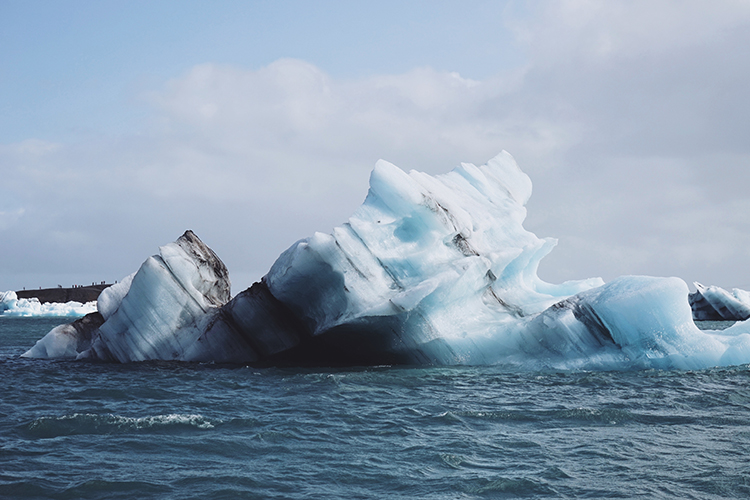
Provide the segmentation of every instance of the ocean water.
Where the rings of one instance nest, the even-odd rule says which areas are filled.
[[[0,498],[114,499],[118,498],[229,499],[239,498],[286,499],[428,498],[443,499],[526,498],[750,498],[750,371],[747,366],[692,372],[507,372],[495,367],[428,368],[381,367],[354,369],[257,369],[249,367],[167,363],[121,365],[19,359],[19,355],[61,320],[57,319],[0,318]]]

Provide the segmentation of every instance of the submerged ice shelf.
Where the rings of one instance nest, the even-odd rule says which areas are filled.
[[[23,356],[37,358],[62,357],[126,362],[149,360],[204,361],[296,365],[361,365],[402,364],[425,365],[497,364],[526,369],[578,369],[699,368],[750,362],[750,326],[740,323],[724,331],[702,332],[693,324],[686,283],[677,278],[626,276],[605,284],[598,278],[550,285],[536,276],[539,262],[555,246],[555,239],[541,239],[522,228],[532,183],[505,151],[482,166],[463,164],[447,174],[434,176],[414,171],[407,173],[381,160],[372,172],[367,199],[348,221],[328,234],[317,233],[294,244],[280,256],[263,279],[230,300],[228,272],[219,258],[190,231],[149,258],[134,275],[104,291],[98,301],[98,312],[72,324],[55,328]]]

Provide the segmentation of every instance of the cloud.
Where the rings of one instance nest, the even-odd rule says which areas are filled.
[[[378,75],[357,79],[336,79],[307,62],[285,58],[257,70],[210,64],[199,65],[146,96],[155,111],[151,129],[132,136],[117,137],[88,144],[49,145],[37,140],[4,147],[0,152],[2,163],[9,166],[6,185],[28,208],[28,222],[12,235],[15,248],[21,240],[28,246],[54,246],[54,265],[82,269],[82,262],[103,273],[113,261],[132,263],[125,255],[135,254],[140,260],[190,226],[223,256],[244,287],[261,276],[279,253],[297,239],[318,230],[326,231],[345,220],[365,197],[370,169],[382,157],[406,167],[443,173],[462,161],[482,162],[514,144],[533,148],[536,155],[552,153],[571,133],[537,116],[529,120],[487,114],[487,106],[501,106],[523,79],[519,73],[479,83],[456,74],[421,67],[400,75]],[[4,266],[40,268],[28,255]],[[65,265],[64,259],[81,263]]]
[[[19,209],[4,211],[0,211],[0,231],[6,229],[19,222],[23,215],[25,211],[23,208],[17,208]]]
[[[727,286],[750,286],[750,278],[737,273],[750,256],[747,250],[750,240],[744,218],[735,211],[745,200],[750,182],[750,146],[743,136],[750,125],[750,96],[741,88],[750,75],[750,56],[740,48],[750,43],[750,3],[726,2],[709,6],[701,2],[569,2],[549,2],[517,26],[533,63],[527,73],[521,95],[577,124],[582,139],[561,152],[549,174],[551,182],[536,183],[544,201],[535,212],[536,197],[531,199],[529,227],[551,231],[561,238],[561,248],[551,255],[541,268],[556,278],[572,277],[588,262],[608,279],[622,273],[673,274],[687,279],[719,282]]]
[[[279,253],[297,239],[343,222],[365,197],[369,172],[380,157],[406,168],[442,173],[463,161],[483,163],[503,149],[510,151],[535,183],[526,226],[541,236],[558,236],[561,245],[542,263],[541,274],[552,282],[601,275],[608,280],[620,274],[674,275],[724,286],[750,286],[750,278],[737,275],[750,256],[750,228],[746,222],[750,153],[745,131],[750,130],[750,97],[744,87],[749,74],[750,10],[747,2],[725,2],[708,7],[702,2],[572,2],[540,2],[516,17],[510,9],[504,22],[514,30],[527,56],[526,65],[479,80],[422,66],[403,73],[341,78],[303,60],[281,59],[259,69],[209,63],[197,65],[143,96],[152,113],[150,123],[132,134],[73,144],[53,144],[32,140],[0,147],[3,182],[0,186],[3,214],[21,214],[0,225],[0,251],[9,256],[0,266],[2,277],[29,275],[29,271],[97,274],[83,281],[116,280],[133,271],[157,246],[175,238],[191,227],[225,260],[239,288],[262,276]]]
[[[608,2],[598,2],[594,0],[562,0],[537,3],[532,14],[514,19],[512,25],[517,37],[530,48],[534,61],[543,64],[563,64],[571,58],[582,60],[606,62],[618,57],[638,57],[650,54],[668,57],[684,49],[693,49],[727,41],[726,37],[743,31],[750,17],[750,4],[743,0],[730,0],[710,5],[700,0],[664,0],[657,2],[646,0],[615,0]]]

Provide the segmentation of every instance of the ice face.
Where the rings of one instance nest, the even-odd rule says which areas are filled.
[[[429,316],[431,322],[440,327],[456,309],[477,308],[476,314],[481,316],[485,308],[495,309],[493,316],[519,317],[540,312],[562,298],[601,284],[600,278],[555,286],[541,281],[536,274],[538,263],[554,246],[555,240],[542,240],[521,227],[526,211],[523,205],[530,195],[531,182],[505,152],[482,167],[465,164],[446,175],[434,177],[413,171],[408,175],[391,164],[381,161],[372,173],[370,191],[364,203],[346,224],[335,229],[332,235],[317,234],[298,243],[283,254],[272,267],[265,279],[272,294],[311,322],[316,333],[358,316],[380,316],[412,311]],[[315,276],[314,288],[310,287],[310,276]]]
[[[517,369],[691,369],[750,362],[750,324],[741,323],[723,332],[701,332],[693,324],[686,283],[677,278],[626,276],[605,284],[598,278],[550,285],[536,276],[539,262],[555,246],[555,239],[540,239],[522,227],[532,183],[505,151],[481,167],[465,163],[446,175],[432,176],[414,171],[407,173],[381,160],[371,175],[368,197],[351,218],[328,234],[318,233],[294,244],[280,256],[263,279],[229,301],[229,280],[222,262],[190,231],[146,261],[138,272],[99,298],[102,324],[89,331],[84,328],[62,329],[27,356],[34,357],[70,356],[125,362],[155,359],[297,365],[357,365],[402,364],[425,365],[495,364]]]
[[[93,312],[71,323],[57,326],[41,339],[28,351],[21,357],[50,359],[67,358],[74,359],[83,351],[89,348],[94,334],[104,321],[103,317],[97,312]]]
[[[218,257],[191,232],[188,231],[175,242],[161,247],[159,254],[148,258],[137,272],[104,291],[99,297],[100,318],[92,318],[84,324],[78,322],[55,328],[23,356],[35,358],[75,357],[124,362],[158,359],[181,359],[186,348],[191,345],[203,330],[201,323],[209,317],[209,313],[226,303],[230,296],[230,283],[226,269]]]
[[[369,196],[348,222],[327,235],[319,233],[292,246],[280,256],[264,279],[271,295],[285,305],[306,327],[303,337],[321,338],[316,342],[335,346],[331,362],[344,363],[348,360],[357,363],[398,362],[424,364],[488,363],[498,358],[474,345],[506,330],[514,330],[527,318],[572,295],[602,284],[600,278],[554,285],[539,280],[536,271],[540,260],[553,248],[555,240],[541,240],[521,226],[526,214],[524,204],[530,196],[531,183],[509,154],[503,153],[480,168],[466,163],[448,174],[434,177],[414,171],[407,174],[388,162],[379,162],[371,175]]]
[[[581,363],[585,368],[624,368],[695,369],[719,365],[721,355],[729,348],[717,336],[698,330],[693,321],[686,297],[688,292],[687,285],[679,278],[659,278],[640,276],[628,276],[619,278],[598,288],[576,295],[567,301],[575,304],[574,316],[601,343],[603,348],[592,347]],[[564,366],[572,360],[570,356],[560,365]],[[553,324],[554,329],[559,329],[558,324]]]
[[[196,339],[200,332],[198,325],[210,311],[224,304],[230,297],[230,285],[227,271],[218,257],[191,232],[187,232],[175,242],[160,248],[160,253],[147,259],[136,274],[123,281],[122,285],[103,299],[105,321],[99,328],[89,348],[80,353],[78,357],[120,361],[124,362],[160,359],[181,359],[184,352]]]
[[[136,273],[133,273],[117,283],[103,290],[99,296],[97,302],[97,310],[103,316],[105,320],[110,318],[118,309],[123,299],[127,294],[129,290]]]

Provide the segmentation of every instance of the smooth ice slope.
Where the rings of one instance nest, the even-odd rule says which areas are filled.
[[[81,333],[65,345],[58,336],[25,354],[31,357],[71,356],[124,362],[154,359],[298,365],[459,364],[497,364],[520,369],[615,369],[668,368],[689,369],[750,362],[750,326],[742,322],[723,332],[702,332],[693,325],[687,286],[681,279],[627,276],[605,284],[598,278],[553,285],[537,277],[538,262],[553,248],[555,240],[538,238],[522,227],[532,183],[505,151],[482,167],[464,164],[445,175],[433,176],[413,171],[408,174],[382,160],[372,172],[367,199],[349,220],[330,234],[318,233],[296,243],[281,255],[263,279],[228,302],[228,278],[222,262],[190,232],[146,261],[138,272],[100,300],[102,323],[87,340]]]
[[[100,294],[97,300],[97,310],[102,315],[105,320],[110,318],[117,310],[119,308],[120,304],[129,291],[134,277],[137,273],[133,273],[117,283],[103,290]]]
[[[116,310],[113,303],[104,314],[109,314],[89,348],[79,356],[124,362],[154,359],[180,359],[183,352],[195,339],[197,335],[193,328],[208,312],[224,304],[230,297],[230,285],[226,269],[217,256],[189,230],[174,243],[161,247],[159,255],[150,257],[133,277]]]

